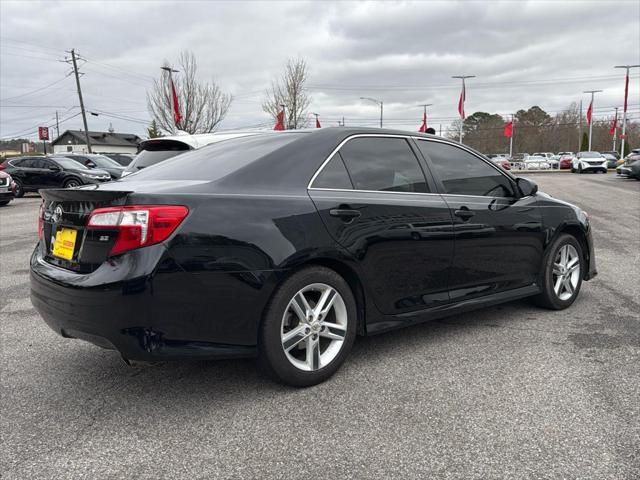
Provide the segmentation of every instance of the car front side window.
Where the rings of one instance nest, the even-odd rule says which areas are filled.
[[[425,157],[430,159],[436,174],[439,178],[447,194],[498,197],[511,197],[515,196],[512,182],[496,169],[474,155],[458,147],[439,142],[416,140],[418,147]]]

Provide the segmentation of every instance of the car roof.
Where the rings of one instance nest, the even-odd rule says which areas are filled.
[[[169,140],[183,143],[193,149],[197,149],[209,144],[229,139],[261,134],[266,134],[273,133],[272,131],[248,130],[247,131],[239,130],[235,131],[224,131],[202,134],[191,134],[185,133],[177,135],[159,137],[153,138],[140,142],[139,146],[141,150],[147,145],[158,142]]]

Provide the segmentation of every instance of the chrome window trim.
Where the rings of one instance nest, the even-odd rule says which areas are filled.
[[[504,198],[515,198],[513,197],[499,197],[478,195],[462,194],[456,194],[432,192],[401,192],[377,190],[377,191],[353,189],[345,189],[314,187],[311,186],[317,177],[340,149],[345,144],[350,140],[355,138],[366,137],[403,138],[407,140],[411,139],[415,141],[430,141],[450,145],[461,149],[474,156],[484,163],[488,165],[511,181],[515,180],[490,161],[484,159],[467,147],[461,144],[456,143],[438,138],[428,138],[417,136],[410,134],[405,135],[399,134],[384,134],[368,133],[366,134],[354,134],[344,139],[329,155],[313,175],[307,186],[307,190],[316,191],[358,192],[369,193],[375,193],[409,195],[448,196],[503,199]]]
[[[402,138],[406,140],[412,139],[411,135],[367,133],[368,134],[354,134],[344,139],[329,155],[313,175],[307,186],[307,190],[318,190],[318,187],[311,187],[316,178],[322,171],[344,144],[355,138],[369,137],[388,138]],[[418,193],[416,192],[389,192],[392,193]],[[356,191],[355,189],[349,190],[344,191]],[[365,190],[357,190],[360,191],[367,191]]]

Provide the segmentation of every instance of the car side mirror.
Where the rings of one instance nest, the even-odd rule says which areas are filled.
[[[85,165],[90,168],[95,168],[96,166],[97,165],[93,162],[89,161],[87,161]]]
[[[536,194],[538,190],[538,185],[533,181],[529,179],[522,177],[518,177],[516,180],[517,185],[523,198],[529,196]]]

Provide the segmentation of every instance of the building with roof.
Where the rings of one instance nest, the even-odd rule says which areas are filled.
[[[138,144],[143,139],[134,134],[118,133],[113,131],[103,132],[90,131],[89,136],[93,153],[125,153],[136,154]],[[84,152],[88,152],[86,140],[85,132],[81,130],[67,130],[57,138],[51,142],[53,149],[53,153]]]

